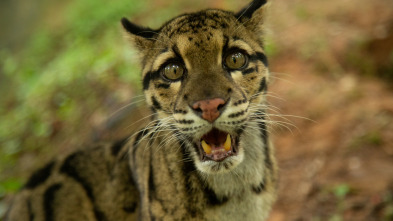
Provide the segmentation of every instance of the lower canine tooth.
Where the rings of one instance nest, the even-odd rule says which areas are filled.
[[[201,143],[203,150],[204,150],[206,154],[211,154],[212,150],[210,146],[211,145],[208,145],[203,139]]]
[[[224,148],[227,152],[228,151],[231,149],[231,137],[228,133],[226,140],[224,144]]]

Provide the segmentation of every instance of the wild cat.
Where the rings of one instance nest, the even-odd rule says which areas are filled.
[[[139,26],[123,18],[121,22],[131,42],[137,49],[141,57],[143,93],[153,113],[151,121],[137,129],[129,139],[111,144],[102,144],[80,149],[66,156],[59,157],[32,175],[24,187],[14,199],[5,219],[9,221],[36,220],[56,221],[71,220],[87,221],[132,220],[265,220],[275,199],[276,191],[277,169],[272,146],[267,129],[266,94],[269,77],[268,62],[265,54],[263,41],[266,0],[255,0],[237,13],[215,9],[209,9],[175,17],[156,30]]]

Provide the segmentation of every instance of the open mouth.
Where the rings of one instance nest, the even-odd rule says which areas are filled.
[[[203,136],[197,144],[198,149],[200,154],[201,161],[205,161],[212,160],[210,161],[220,162],[231,156],[237,155],[238,151],[238,140],[233,136],[226,132],[214,128]]]

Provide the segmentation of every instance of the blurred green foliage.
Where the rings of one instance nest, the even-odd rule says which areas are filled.
[[[350,193],[351,189],[351,187],[347,184],[338,184],[340,185],[336,185],[332,190],[332,191],[336,197],[340,200],[342,200]]]
[[[133,55],[123,38],[120,22],[121,17],[136,13],[145,7],[144,1],[120,0],[109,1],[97,0],[69,1],[64,11],[59,10],[59,16],[65,19],[56,28],[42,27],[35,31],[29,41],[25,42],[21,51],[17,53],[4,49],[0,51],[1,70],[0,77],[0,199],[5,193],[16,191],[21,185],[21,181],[15,178],[9,178],[17,158],[25,151],[33,151],[39,148],[45,148],[56,134],[58,124],[65,121],[61,130],[77,132],[86,115],[86,108],[93,110],[105,101],[107,92],[121,84],[126,84],[132,88],[139,84],[139,71]]]

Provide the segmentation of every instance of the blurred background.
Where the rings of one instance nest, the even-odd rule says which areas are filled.
[[[313,0],[272,0],[267,26],[266,41],[266,51],[270,59],[270,69],[273,76],[269,91],[269,103],[277,109],[270,113],[278,123],[271,127],[280,169],[279,197],[269,221],[300,220],[327,220],[331,221],[350,220],[393,220],[393,0]],[[4,213],[12,196],[24,183],[32,171],[52,158],[94,141],[112,139],[127,134],[128,120],[135,105],[142,103],[138,61],[138,56],[126,42],[119,20],[124,16],[139,24],[157,28],[167,20],[181,13],[212,7],[236,11],[248,4],[247,0],[197,0],[193,1],[133,0],[72,0],[60,1],[38,0],[34,1],[2,0],[0,4],[0,218]]]

